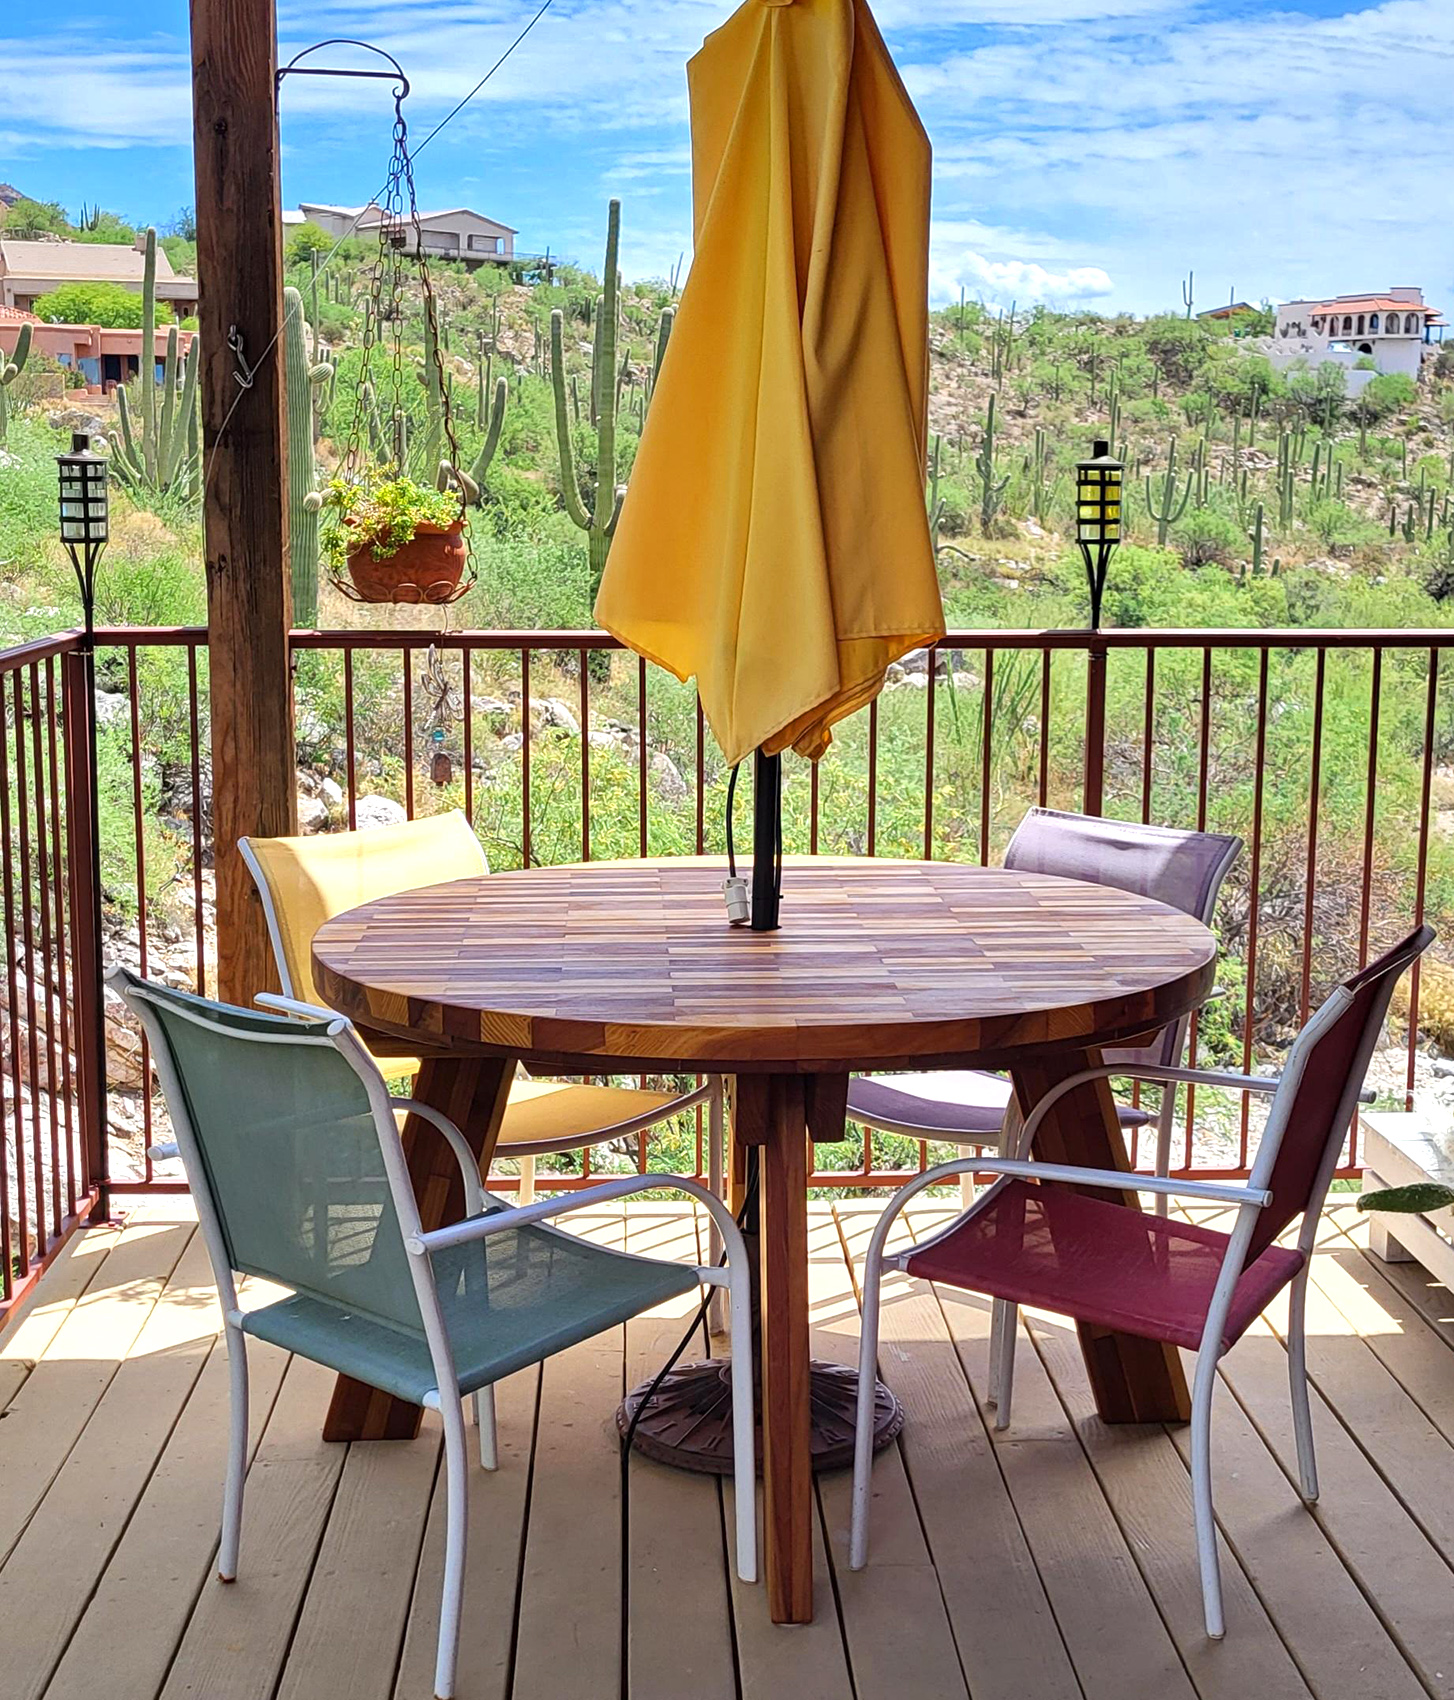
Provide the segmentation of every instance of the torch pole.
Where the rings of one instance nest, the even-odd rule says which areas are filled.
[[[766,755],[760,747],[754,755],[754,787],[751,931],[779,930],[781,834],[781,755]]]

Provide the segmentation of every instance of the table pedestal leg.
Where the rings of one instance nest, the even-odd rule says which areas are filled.
[[[442,1056],[425,1060],[412,1095],[453,1120],[479,1157],[482,1175],[487,1174],[515,1073],[515,1059],[474,1056]],[[417,1117],[410,1116],[401,1136],[425,1231],[462,1218],[465,1208],[462,1176],[454,1153],[437,1130]],[[422,1409],[344,1375],[338,1378],[323,1429],[324,1440],[406,1439],[418,1434]]]
[[[1186,1422],[1190,1416],[1189,1398],[1177,1348],[1091,1324],[1080,1324],[1077,1331],[1099,1414],[1105,1423]],[[1125,1141],[1108,1081],[1099,1078],[1066,1094],[1048,1112],[1034,1137],[1035,1156],[1046,1161],[1105,1169],[1130,1170]],[[1064,1052],[1036,1063],[1016,1065],[1012,1075],[1021,1112],[1026,1115],[1049,1089],[1072,1075],[1100,1064],[1099,1052]],[[1138,1207],[1134,1185],[1130,1185],[1120,1201]],[[1116,1196],[1097,1189],[1093,1196],[1104,1199]]]
[[[832,1107],[846,1094],[846,1082],[825,1085],[799,1076],[740,1076],[733,1084],[731,1165],[728,1204],[740,1219],[756,1184],[757,1208],[747,1212],[743,1234],[754,1264],[753,1354],[766,1500],[766,1564],[771,1610],[775,1622],[811,1620],[811,1474],[851,1464],[857,1387],[856,1372],[844,1365],[809,1360],[806,1187],[809,1170],[809,1132],[827,1138]],[[645,1455],[680,1467],[730,1475],[733,1465],[730,1407],[732,1362],[715,1360],[680,1365],[663,1378],[636,1424],[633,1445]],[[903,1414],[892,1394],[880,1383],[876,1397],[875,1447],[887,1445],[902,1428]],[[650,1379],[630,1393],[618,1412],[618,1426],[624,1435],[653,1384]]]

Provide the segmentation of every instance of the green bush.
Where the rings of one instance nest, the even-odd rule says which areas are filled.
[[[66,283],[39,297],[34,305],[37,316],[49,323],[75,324],[108,328],[140,328],[143,321],[143,301],[139,291],[134,292],[119,284],[104,282]],[[172,310],[166,303],[157,302],[158,319],[170,318]]]
[[[1186,567],[1196,568],[1213,564],[1225,566],[1230,564],[1245,547],[1245,537],[1234,520],[1230,516],[1210,507],[1192,509],[1173,530],[1172,539]]]

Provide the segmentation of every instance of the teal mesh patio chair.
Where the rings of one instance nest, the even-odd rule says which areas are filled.
[[[255,1336],[441,1414],[447,1474],[446,1551],[435,1686],[441,1700],[453,1695],[465,1565],[467,1449],[462,1397],[472,1396],[484,1467],[496,1466],[493,1382],[701,1284],[728,1289],[732,1351],[745,1364],[750,1353],[749,1271],[743,1239],[728,1209],[698,1184],[655,1173],[616,1179],[558,1198],[513,1208],[483,1191],[471,1148],[448,1118],[411,1099],[392,1099],[376,1064],[346,1019],[290,1000],[267,999],[280,1013],[244,1010],[155,985],[118,966],[107,981],[140,1018],[150,1041],[221,1298],[231,1380],[231,1420],[218,1568],[223,1582],[237,1574],[248,1426],[247,1336]],[[725,1268],[683,1265],[610,1251],[545,1224],[548,1218],[665,1185],[685,1192],[710,1213],[726,1248]],[[463,1178],[467,1215],[459,1222],[423,1232],[395,1117],[406,1110],[428,1120],[455,1151]],[[733,1377],[738,1570],[744,1582],[756,1580],[752,1377]],[[288,1296],[248,1310],[239,1305],[235,1277],[252,1275],[291,1289]]]

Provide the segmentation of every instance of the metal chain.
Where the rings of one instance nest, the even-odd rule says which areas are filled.
[[[460,457],[445,369],[442,360],[437,312],[421,229],[402,93],[396,93],[392,152],[385,185],[377,201],[380,212],[378,250],[369,276],[369,295],[373,310],[366,320],[354,415],[344,457],[345,466],[357,470],[363,461],[363,438],[366,433],[365,397],[370,394],[373,357],[384,323],[390,326],[392,392],[388,423],[396,434],[395,471],[402,477],[408,472],[397,449],[400,415],[407,416],[404,379],[404,330],[408,250],[411,236],[417,261],[430,351],[440,398],[443,427],[463,511],[466,504],[463,483],[458,477]],[[385,425],[376,393],[373,397],[381,428]]]

